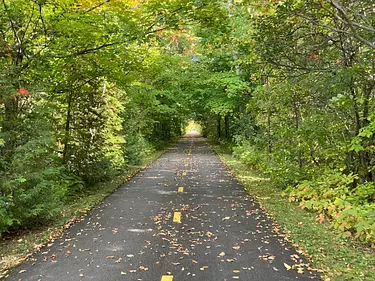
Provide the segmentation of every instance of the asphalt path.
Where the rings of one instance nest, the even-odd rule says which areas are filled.
[[[241,185],[230,173],[204,139],[196,135],[188,135],[146,169],[142,171],[122,186],[89,214],[84,220],[74,225],[59,239],[52,242],[11,272],[7,280],[51,280],[58,281],[78,280],[183,281],[187,280],[212,281],[241,280],[263,281],[302,280],[321,279],[311,271],[307,260],[287,242],[275,223],[263,212],[256,201],[246,193]]]

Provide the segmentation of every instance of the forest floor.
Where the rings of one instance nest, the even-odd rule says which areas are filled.
[[[146,169],[139,173],[118,189],[81,221],[72,225],[62,237],[53,241],[12,271],[6,280],[77,280],[81,279],[102,280],[137,280],[152,281],[205,280],[209,281],[226,280],[320,280],[319,276],[303,255],[303,251],[295,249],[287,240],[277,223],[273,222],[259,204],[232,175],[209,145],[201,138],[194,136],[186,137]],[[257,181],[266,181],[259,177]]]

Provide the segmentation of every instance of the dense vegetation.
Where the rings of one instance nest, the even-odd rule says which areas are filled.
[[[180,136],[187,121],[193,119],[201,123],[205,135],[231,146],[236,156],[269,176],[286,190],[290,200],[300,202],[301,207],[320,212],[322,221],[329,217],[343,234],[372,244],[375,236],[375,134],[374,103],[375,7],[373,1],[333,0],[322,1],[306,0],[266,1],[228,0],[172,0],[163,2],[154,0],[1,0],[0,11],[0,181],[0,233],[53,219],[59,212],[60,206],[91,187],[94,183],[109,180],[127,166],[135,164],[146,154],[165,145]]]

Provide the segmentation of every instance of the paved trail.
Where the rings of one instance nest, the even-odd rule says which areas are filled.
[[[260,281],[303,280],[320,279],[308,271],[305,260],[280,236],[275,231],[275,227],[251,197],[247,196],[242,187],[230,174],[209,146],[199,137],[192,135],[186,137],[150,166],[121,187],[83,221],[71,227],[64,236],[18,267],[11,273],[7,280],[84,280],[113,281],[117,280],[144,281],[184,281],[188,280],[207,281],[244,280]],[[289,270],[285,267],[301,264]]]

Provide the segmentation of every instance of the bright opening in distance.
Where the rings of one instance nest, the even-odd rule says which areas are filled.
[[[200,135],[202,129],[200,124],[193,120],[190,120],[188,124],[185,129],[186,134],[191,135]]]

